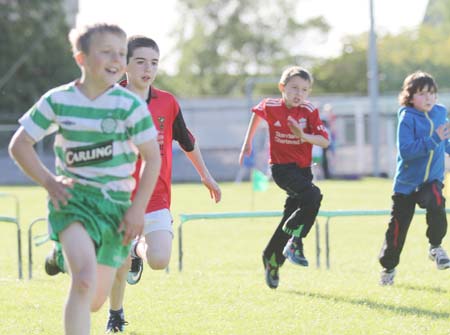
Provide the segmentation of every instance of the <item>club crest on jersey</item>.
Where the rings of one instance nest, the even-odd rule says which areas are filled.
[[[158,119],[158,128],[159,130],[163,130],[164,129],[165,117],[161,116],[160,116],[156,119]]]
[[[68,167],[79,167],[107,161],[113,159],[113,141],[109,141],[105,142],[99,143],[92,145],[80,147],[67,148],[65,154],[65,161]]]
[[[102,120],[101,123],[101,128],[103,132],[109,134],[115,132],[115,131],[117,127],[117,121],[109,116],[108,117]]]

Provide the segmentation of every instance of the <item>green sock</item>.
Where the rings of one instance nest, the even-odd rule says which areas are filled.
[[[291,235],[295,237],[300,237],[301,235],[301,233],[304,227],[304,225],[303,224],[298,227],[298,228],[291,231]]]
[[[275,253],[273,253],[269,260],[269,264],[273,267],[277,267],[279,266],[277,260],[276,261],[276,257]]]

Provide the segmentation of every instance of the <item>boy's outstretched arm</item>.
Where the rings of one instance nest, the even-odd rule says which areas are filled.
[[[137,146],[142,160],[142,165],[139,186],[137,190],[132,204],[125,214],[118,231],[125,231],[123,242],[124,245],[128,244],[133,239],[142,233],[144,225],[144,217],[146,207],[154,190],[160,170],[161,164],[161,159],[159,147],[156,138]]]
[[[68,187],[73,188],[73,180],[69,178],[61,176],[56,176],[48,170],[39,158],[33,146],[36,142],[28,134],[22,126],[21,126],[12,137],[9,146],[9,151],[10,155],[16,162],[26,175],[30,177],[34,181],[45,188],[49,195],[55,209],[59,209],[61,204],[66,205],[71,196],[67,189]]]
[[[252,150],[252,141],[256,131],[259,124],[262,119],[261,117],[254,113],[252,113],[244,140],[239,157],[239,164],[241,165],[243,164],[244,156],[248,156],[251,154]]]
[[[194,142],[194,148],[191,152],[184,151],[186,155],[192,163],[201,178],[202,183],[207,187],[210,193],[211,198],[217,203],[221,200],[221,190],[219,186],[210,173],[206,166],[197,142]]]

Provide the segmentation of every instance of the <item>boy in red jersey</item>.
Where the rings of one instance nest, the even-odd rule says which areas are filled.
[[[127,72],[127,81],[122,82],[123,85],[146,100],[157,130],[162,162],[160,173],[155,189],[146,209],[143,237],[139,240],[135,240],[131,249],[131,267],[128,261],[118,270],[115,282],[110,297],[110,309],[109,318],[106,329],[107,332],[122,332],[125,324],[123,309],[123,302],[126,283],[135,284],[139,281],[143,270],[143,259],[147,262],[153,270],[166,269],[170,259],[173,238],[172,219],[170,212],[171,196],[172,156],[172,141],[176,140],[192,163],[200,176],[202,181],[209,191],[212,199],[219,203],[221,196],[221,190],[216,182],[209,172],[204,162],[197,142],[186,126],[179,106],[174,96],[167,92],[157,89],[152,86],[157,74],[160,53],[158,46],[152,39],[141,36],[133,36],[128,39]],[[137,182],[139,182],[140,161],[138,161],[135,176]]]
[[[264,99],[252,109],[253,114],[251,118],[239,158],[239,163],[242,164],[244,156],[249,155],[252,150],[252,140],[258,125],[263,118],[268,123],[270,140],[270,160],[272,176],[277,185],[287,192],[287,198],[285,202],[283,216],[278,226],[263,253],[263,261],[266,283],[271,288],[277,288],[279,283],[279,268],[287,258],[293,263],[303,266],[307,266],[308,262],[303,253],[303,246],[302,239],[307,236],[315,220],[320,207],[322,196],[319,188],[312,183],[313,177],[311,170],[312,156],[312,146],[316,145],[325,148],[329,145],[328,135],[320,119],[318,110],[311,103],[306,100],[311,90],[313,79],[308,71],[298,66],[294,66],[284,70],[279,83],[279,89],[283,98],[272,99],[268,98]]]

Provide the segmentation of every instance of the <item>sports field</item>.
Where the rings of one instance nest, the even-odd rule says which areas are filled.
[[[280,272],[280,287],[274,291],[266,287],[261,259],[261,253],[278,221],[278,218],[194,221],[184,224],[184,272],[178,272],[178,234],[175,234],[173,254],[169,273],[144,270],[143,277],[137,286],[127,286],[125,312],[129,325],[124,334],[210,334],[227,335],[306,334],[310,335],[377,334],[450,334],[450,270],[440,272],[427,257],[424,216],[417,216],[412,223],[394,286],[381,288],[378,284],[379,268],[377,259],[388,217],[367,217],[333,218],[330,225],[331,269],[319,268],[315,266],[315,239],[313,230],[306,240],[305,252],[310,261],[310,268],[302,268],[286,263]],[[17,280],[17,245],[14,225],[0,223],[0,309],[2,334],[62,334],[62,310],[69,283],[68,275],[49,277],[43,272],[43,259],[52,246],[48,243],[33,249],[34,266],[33,279],[28,281],[27,245],[26,240],[29,223],[36,217],[45,216],[45,192],[39,187],[0,187],[0,192],[14,193],[20,198],[24,267],[24,280]],[[223,201],[215,205],[210,201],[208,192],[199,184],[179,184],[173,186],[173,211],[176,229],[179,223],[178,214],[183,213],[248,211],[255,210],[282,210],[285,195],[272,182],[266,192],[253,193],[249,183],[238,184],[222,183]],[[349,209],[390,209],[391,180],[385,179],[365,179],[357,181],[321,181],[317,183],[324,194],[322,210]],[[103,334],[107,317],[107,304],[92,319],[92,334]],[[13,215],[12,203],[0,197],[0,215]],[[37,224],[34,234],[45,233],[45,223]],[[323,246],[324,218],[319,219]],[[442,245],[450,251],[450,240],[448,236]]]

